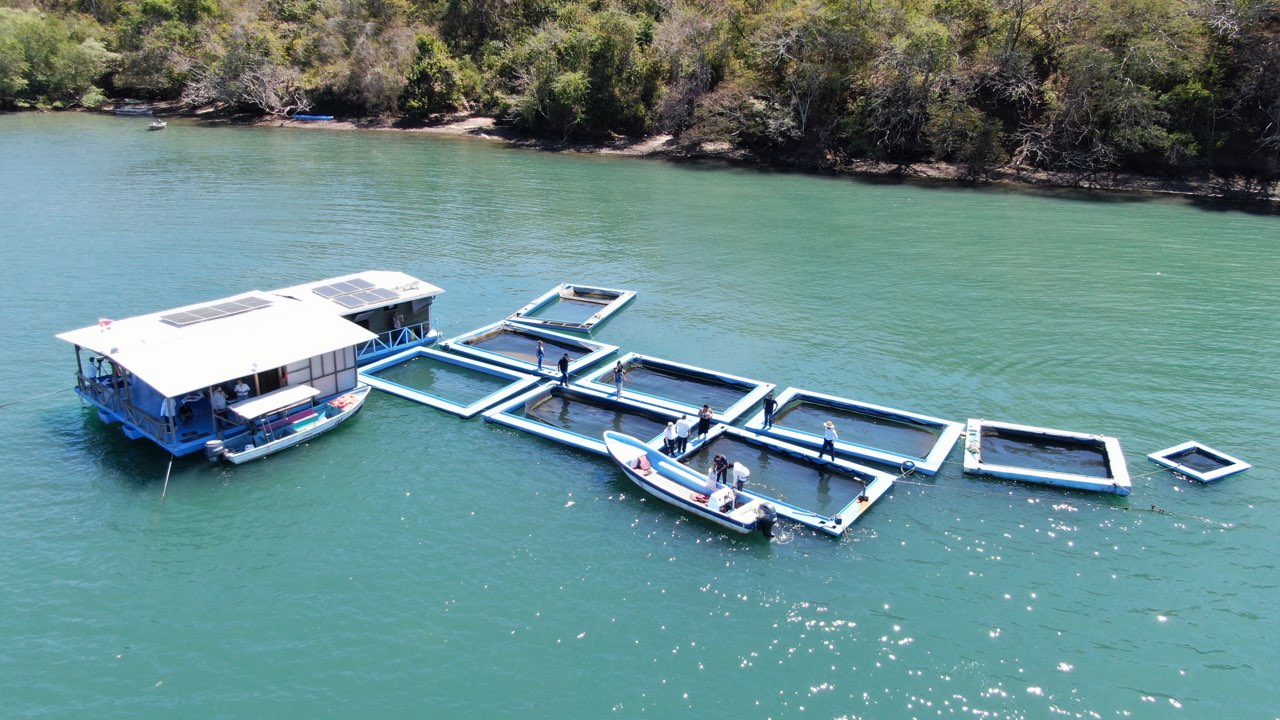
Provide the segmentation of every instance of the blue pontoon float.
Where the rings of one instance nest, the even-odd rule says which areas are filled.
[[[1249,469],[1251,465],[1244,461],[1194,441],[1188,442],[1150,454],[1147,457],[1154,462],[1203,483],[1215,482],[1223,478]]]
[[[626,399],[616,399],[607,394],[585,388],[561,386],[555,383],[547,383],[485,411],[483,416],[486,421],[505,425],[600,455],[608,455],[602,436],[606,430],[620,431],[637,438],[653,449],[662,449],[666,425],[679,417],[679,413]],[[682,457],[695,452],[703,443],[692,439]]]
[[[564,353],[570,355],[569,372],[572,376],[618,351],[618,347],[539,328],[529,327],[509,321],[500,321],[455,337],[441,344],[441,348],[447,351],[466,355],[483,361],[550,378],[560,377],[557,364]],[[541,372],[538,368],[536,349],[538,340],[544,342],[545,354]]]
[[[555,287],[511,315],[508,320],[534,326],[560,330],[587,333],[602,324],[619,311],[636,296],[637,292],[565,283]]]
[[[707,440],[686,456],[686,463],[700,472],[709,467],[714,454],[724,454],[732,462],[742,462],[752,473],[742,492],[773,504],[779,515],[832,536],[840,536],[895,484],[896,476],[841,459],[833,461],[819,457],[817,451],[752,432],[719,424],[709,432]]]
[[[361,380],[372,387],[465,418],[469,418],[514,395],[526,391],[544,379],[536,376],[483,363],[461,356],[432,349],[419,347],[407,350],[365,366],[361,371]],[[431,392],[383,377],[419,364],[424,364],[432,368],[432,375],[461,376],[462,388],[454,387],[454,395],[468,392],[474,397],[450,399],[442,396],[443,391],[433,388]]]
[[[627,373],[622,396],[648,404],[696,416],[704,403],[712,406],[714,420],[730,424],[754,406],[776,387],[772,384],[635,353],[628,353],[619,359]],[[616,392],[613,382],[613,366],[576,381],[576,385],[608,393]]]
[[[964,448],[964,473],[1017,480],[1033,483],[1091,491],[1114,493],[1123,496],[1131,494],[1131,482],[1126,463],[1117,438],[979,419],[968,419]]]
[[[787,388],[778,397],[773,426],[765,427],[763,409],[744,425],[748,429],[808,447],[822,447],[825,421],[835,421],[838,435],[835,445],[836,453],[899,467],[909,466],[926,475],[936,474],[965,428],[961,423],[795,388]]]

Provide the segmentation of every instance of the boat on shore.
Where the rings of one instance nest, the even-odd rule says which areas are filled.
[[[313,404],[320,391],[308,385],[297,385],[279,389],[270,393],[233,404],[228,409],[249,424],[251,431],[225,440],[212,439],[206,442],[205,455],[212,463],[222,458],[234,464],[241,464],[285,449],[306,441],[332,429],[357,414],[364,404],[370,390],[369,386],[361,385],[351,391],[319,404]]]
[[[122,106],[113,108],[113,114],[121,116],[149,116],[153,115],[153,109],[149,107],[139,106]]]
[[[772,537],[774,511],[767,503],[735,492],[732,488],[723,485],[710,494],[704,477],[634,437],[613,431],[607,431],[602,435],[609,455],[631,480],[653,496],[687,512],[701,517],[739,534],[750,534],[758,529],[768,537]]]

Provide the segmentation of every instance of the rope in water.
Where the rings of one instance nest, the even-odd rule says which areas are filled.
[[[12,406],[29,402],[46,397],[70,390],[74,390],[76,386],[61,389],[35,396],[2,404],[0,404],[0,409],[6,408]]]
[[[1148,507],[1118,506],[1100,506],[1110,510],[1132,512],[1148,512],[1159,515],[1192,519],[1226,528],[1233,527],[1232,523],[1223,522],[1209,517],[1163,509],[1153,503]],[[988,497],[1009,498],[1010,494],[988,490],[940,485],[924,482],[914,481],[905,479],[912,471],[900,473],[894,483],[916,486],[926,488],[966,493]],[[1148,474],[1157,474],[1165,469],[1161,469]]]

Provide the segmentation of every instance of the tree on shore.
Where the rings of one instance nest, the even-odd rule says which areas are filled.
[[[78,105],[94,106],[105,99],[97,85],[117,58],[99,38],[101,30],[95,23],[51,15],[34,9],[22,10],[0,7],[0,104],[63,107]]]

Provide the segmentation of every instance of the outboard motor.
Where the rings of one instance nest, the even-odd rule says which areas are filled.
[[[777,515],[776,511],[772,505],[768,503],[762,503],[758,510],[757,526],[761,533],[766,537],[771,539],[774,537],[773,528],[777,520]]]
[[[224,451],[224,445],[222,439],[212,439],[205,442],[204,452],[207,459],[211,462],[217,462],[221,457]]]

